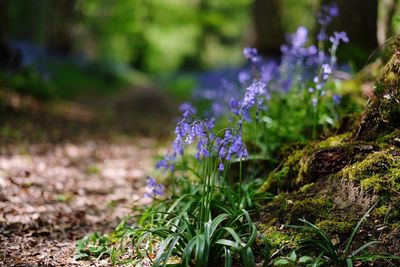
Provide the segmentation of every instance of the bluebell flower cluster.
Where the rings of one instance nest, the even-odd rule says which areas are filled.
[[[218,169],[220,171],[224,171],[224,166],[223,161],[227,161],[231,160],[232,156],[235,155],[240,159],[244,159],[248,157],[248,152],[244,143],[243,144],[242,136],[240,131],[234,132],[230,129],[226,130],[223,138],[216,138],[216,147],[218,154],[218,158],[220,162]]]
[[[328,39],[328,36],[326,32],[326,27],[332,22],[333,18],[338,16],[339,15],[339,11],[338,6],[334,3],[330,3],[332,4],[323,4],[317,16],[317,20],[320,26],[320,30],[317,36],[318,41],[323,41]]]
[[[147,187],[150,191],[150,193],[146,193],[145,196],[146,197],[153,197],[162,196],[164,193],[164,187],[162,184],[158,184],[155,178],[150,176],[148,177],[147,178]]]
[[[217,156],[221,163],[219,169],[223,169],[222,161],[231,159],[234,154],[240,159],[245,158],[248,156],[247,150],[242,140],[241,127],[239,127],[235,130],[227,130],[223,138],[219,137],[214,133],[215,123],[215,119],[213,118],[201,120],[195,117],[195,108],[188,103],[184,103],[180,107],[181,112],[183,112],[183,117],[179,120],[175,129],[175,139],[172,146],[172,150],[161,160],[156,164],[156,168],[161,169],[174,170],[175,164],[184,153],[185,147],[191,144],[196,144],[196,151],[195,158],[199,160],[213,156]],[[239,110],[239,103],[237,103],[237,107]]]
[[[219,87],[197,88],[195,95],[201,99],[206,99],[210,102],[211,110],[210,115],[217,118],[228,115],[229,118],[233,114],[243,117],[245,121],[250,121],[250,108],[257,105],[257,111],[262,104],[266,110],[266,104],[273,94],[286,94],[294,88],[315,94],[310,98],[318,98],[328,94],[322,88],[326,85],[327,81],[333,74],[337,68],[336,51],[339,44],[348,42],[348,36],[343,32],[335,32],[330,38],[325,29],[339,13],[338,7],[335,3],[323,4],[318,14],[318,22],[321,27],[317,37],[319,41],[318,45],[312,44],[310,41],[308,28],[300,27],[292,34],[288,35],[286,44],[281,46],[282,55],[279,63],[273,60],[265,60],[258,52],[256,48],[249,47],[243,48],[243,54],[249,64],[242,70],[237,72],[237,79],[229,79],[219,78]],[[331,46],[328,53],[324,50],[325,40],[329,40]],[[313,103],[317,103],[317,99],[313,99]],[[333,91],[329,96],[333,97]]]
[[[265,60],[258,52],[256,48],[246,47],[243,51],[243,55],[248,61],[248,66],[242,70],[232,70],[225,72],[230,78],[221,78],[225,73],[220,73],[216,75],[209,75],[208,79],[219,83],[219,87],[215,88],[213,82],[194,92],[196,97],[211,102],[211,112],[205,115],[211,118],[203,120],[196,118],[196,110],[190,103],[183,103],[180,107],[180,111],[184,114],[178,122],[175,131],[176,136],[171,150],[162,160],[158,162],[156,167],[169,170],[174,170],[175,163],[183,156],[186,146],[191,145],[196,147],[195,157],[199,160],[211,157],[217,157],[220,163],[217,170],[224,171],[226,161],[230,161],[233,155],[240,159],[248,157],[248,152],[242,140],[242,128],[244,123],[252,121],[253,114],[258,120],[262,111],[268,112],[268,103],[272,97],[288,94],[292,89],[296,92],[305,92],[302,96],[304,100],[311,101],[311,105],[317,113],[318,104],[324,95],[329,95],[336,106],[342,98],[327,84],[337,67],[336,51],[340,43],[344,43],[349,41],[345,32],[335,32],[330,38],[326,33],[326,27],[339,13],[337,6],[332,4],[322,6],[318,19],[321,29],[317,38],[321,42],[317,45],[312,44],[309,39],[309,31],[304,27],[299,27],[294,33],[287,36],[287,43],[281,46],[282,56],[279,63],[273,60]],[[215,119],[226,115],[231,122],[236,120],[235,130],[227,130],[222,137],[215,133]],[[322,44],[325,40],[329,40],[331,46],[327,54]],[[236,74],[236,79],[231,78]]]
[[[248,48],[244,48],[243,53],[243,54],[245,58],[250,60],[253,63],[258,63],[262,61],[262,57],[258,54],[258,52],[256,48],[252,48],[246,47]]]
[[[277,83],[283,90],[284,92],[288,92],[292,88],[292,84],[306,80],[310,78],[310,73],[314,72],[320,62],[324,60],[324,55],[320,53],[315,45],[307,45],[308,41],[308,30],[304,27],[299,27],[295,33],[288,36],[288,43],[281,46],[282,57],[280,66],[279,67],[279,79]]]
[[[349,42],[349,38],[348,38],[346,33],[342,31],[340,32],[334,32],[333,36],[330,37],[329,40],[330,41],[332,45],[329,51],[331,55],[330,64],[333,66],[335,66],[337,61],[336,54],[337,49],[340,43],[340,42],[347,43]]]

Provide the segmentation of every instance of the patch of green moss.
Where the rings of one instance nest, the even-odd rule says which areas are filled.
[[[369,155],[363,160],[355,163],[341,170],[342,176],[351,180],[356,180],[360,181],[370,177],[373,175],[382,175],[386,174],[390,165],[393,160],[387,153],[383,152],[376,152]]]
[[[374,216],[380,218],[385,217],[389,211],[390,209],[387,205],[383,205],[379,207],[374,209],[372,212],[372,216]]]
[[[396,138],[400,138],[400,129],[395,129],[394,131],[388,134],[385,134],[378,137],[376,141],[377,141],[378,144],[386,144],[394,141]]]
[[[329,198],[324,196],[317,198],[307,198],[299,200],[292,201],[288,200],[288,205],[286,213],[286,219],[287,223],[295,223],[299,219],[304,218],[309,221],[313,222],[320,218],[329,218],[329,212],[333,207],[333,201]]]
[[[311,183],[307,184],[301,187],[299,190],[300,193],[305,193],[309,192],[312,188],[315,188],[315,183]]]
[[[371,189],[378,193],[384,191],[393,192],[400,192],[400,158],[396,158],[390,151],[379,151],[368,155],[364,160],[355,163],[341,170],[339,174],[340,177],[354,181],[360,182],[361,188],[366,191]]]
[[[263,234],[268,240],[272,248],[278,249],[284,246],[286,246],[290,248],[294,248],[298,245],[297,244],[296,240],[300,239],[297,237],[295,232],[288,231],[284,231],[276,226],[271,226],[259,225],[258,228],[261,234]]]
[[[339,135],[335,135],[328,138],[322,141],[315,143],[315,147],[317,148],[321,148],[334,147],[341,145],[344,141],[345,140],[351,136],[351,134],[349,131],[348,133],[344,133]]]
[[[279,188],[284,190],[290,187],[292,180],[298,175],[300,167],[299,163],[304,156],[309,152],[309,148],[294,150],[285,160],[281,168],[271,173],[264,184],[261,187],[259,191],[264,192],[268,191],[277,192]]]
[[[350,222],[346,221],[323,220],[322,220],[315,225],[324,231],[329,234],[345,234],[351,232],[354,226],[354,224]]]

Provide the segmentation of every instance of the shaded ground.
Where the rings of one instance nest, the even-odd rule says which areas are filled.
[[[143,198],[146,174],[153,166],[153,156],[157,154],[159,140],[170,130],[175,104],[155,89],[130,89],[119,95],[93,99],[85,98],[80,104],[72,103],[44,104],[32,99],[10,94],[1,94],[2,108],[0,163],[0,266],[98,266],[107,264],[100,262],[77,262],[73,260],[74,241],[93,231],[107,231],[113,229],[134,205],[142,205],[150,200]]]

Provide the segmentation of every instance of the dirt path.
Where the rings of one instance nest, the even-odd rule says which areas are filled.
[[[0,266],[102,266],[108,264],[100,261],[89,262],[73,261],[74,241],[93,231],[105,232],[113,229],[134,205],[143,205],[150,200],[143,198],[146,176],[153,166],[153,157],[157,154],[158,145],[157,138],[162,135],[171,121],[171,112],[165,112],[172,107],[162,102],[163,98],[157,98],[157,94],[145,91],[134,93],[128,92],[116,99],[98,102],[97,110],[105,109],[112,112],[89,123],[70,124],[58,119],[52,120],[53,126],[46,125],[42,116],[43,110],[38,111],[39,118],[29,117],[27,125],[32,124],[31,128],[42,127],[45,134],[41,141],[36,141],[34,135],[24,139],[25,134],[31,135],[18,121],[27,120],[20,113],[12,124],[5,123],[6,127],[21,130],[17,142],[8,143],[6,138],[2,139],[0,153]],[[106,137],[98,134],[99,129],[105,129]],[[70,130],[77,133],[73,138],[68,138]],[[54,143],[46,141],[59,134]],[[113,138],[124,133],[124,138]],[[97,107],[91,107],[95,112]]]

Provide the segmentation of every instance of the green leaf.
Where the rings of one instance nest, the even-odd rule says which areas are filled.
[[[249,267],[253,267],[255,266],[255,262],[254,255],[250,247],[245,247],[239,251],[242,259],[243,261],[244,266]]]
[[[294,251],[293,250],[289,257],[289,260],[293,262],[296,262],[297,256],[296,252]]]
[[[225,246],[233,248],[233,249],[238,250],[240,249],[239,244],[230,240],[226,239],[220,239],[216,241],[215,244],[219,244]]]
[[[313,261],[313,257],[307,256],[301,256],[298,261],[300,263],[304,263],[311,262]]]
[[[74,260],[81,260],[86,259],[90,256],[86,253],[80,252],[76,253],[74,256]]]
[[[372,245],[379,243],[379,241],[371,241],[363,245],[359,248],[353,252],[351,253],[350,258],[352,258],[353,257],[367,248]]]
[[[273,264],[275,266],[283,266],[288,265],[290,264],[289,260],[282,258],[281,259],[275,260]]]
[[[224,248],[225,262],[224,266],[227,267],[231,267],[232,265],[232,259],[231,250],[229,248],[225,247]]]
[[[346,242],[346,243],[345,247],[344,252],[346,256],[349,252],[349,250],[355,235],[357,233],[363,222],[367,217],[369,214],[378,203],[379,201],[376,202],[376,203],[372,205],[358,222],[352,232],[349,238]]]
[[[347,267],[353,267],[353,262],[351,258],[347,258],[346,261],[346,263]]]

